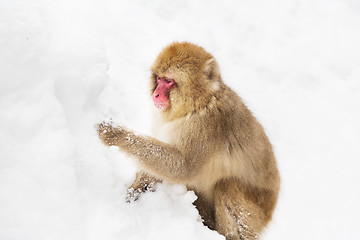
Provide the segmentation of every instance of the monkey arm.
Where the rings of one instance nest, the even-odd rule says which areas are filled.
[[[198,172],[199,164],[198,160],[195,164],[193,159],[187,156],[176,147],[162,142],[156,139],[149,137],[140,136],[119,126],[115,127],[108,123],[102,123],[97,126],[100,139],[108,146],[118,146],[123,151],[135,157],[139,160],[140,165],[154,173],[158,177],[172,181],[178,181],[188,180],[194,176]]]

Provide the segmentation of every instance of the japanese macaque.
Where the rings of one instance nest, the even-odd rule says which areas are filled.
[[[164,180],[170,183],[185,184],[188,190],[193,190],[198,198],[194,203],[205,225],[225,236],[227,240],[234,239],[257,239],[264,228],[270,221],[278,196],[280,179],[272,147],[262,127],[242,101],[240,97],[225,84],[221,78],[218,65],[213,56],[200,47],[191,43],[184,42],[171,44],[162,50],[152,66],[151,87],[152,99],[159,112],[159,118],[155,123],[155,137],[140,136],[120,126],[113,126],[108,123],[98,124],[98,133],[101,140],[107,145],[113,145],[136,158],[141,170],[137,175],[135,182],[130,188],[132,193],[138,193],[147,189],[157,182]]]

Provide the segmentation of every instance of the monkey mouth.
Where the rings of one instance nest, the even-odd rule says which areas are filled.
[[[169,104],[170,103],[154,103],[155,107],[161,110],[164,110],[168,108]]]

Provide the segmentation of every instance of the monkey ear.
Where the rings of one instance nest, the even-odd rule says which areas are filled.
[[[210,59],[206,61],[204,69],[203,68],[205,76],[207,76],[207,79],[212,80],[217,77],[218,77],[219,74],[218,67],[216,60],[214,58],[210,58]]]

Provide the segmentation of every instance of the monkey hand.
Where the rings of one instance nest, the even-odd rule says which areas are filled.
[[[122,142],[123,142],[125,138],[127,135],[127,130],[120,126],[115,126],[117,127],[112,126],[111,122],[103,122],[101,123],[96,125],[96,126],[98,133],[99,138],[102,140],[105,145],[112,146],[117,146]]]

